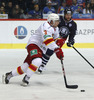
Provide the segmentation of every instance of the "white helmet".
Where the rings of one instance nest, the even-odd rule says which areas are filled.
[[[53,21],[54,24],[56,20],[59,20],[59,16],[57,14],[53,13],[52,13],[48,15],[47,22],[51,23],[49,22]]]

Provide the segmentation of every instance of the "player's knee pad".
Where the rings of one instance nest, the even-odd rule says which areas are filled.
[[[42,64],[42,59],[40,58],[36,58],[32,60],[32,64],[38,67]]]
[[[29,66],[28,63],[25,63],[21,65],[21,68],[23,72],[26,72]]]

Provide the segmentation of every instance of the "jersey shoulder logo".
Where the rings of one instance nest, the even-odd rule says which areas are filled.
[[[44,30],[44,35],[45,33],[44,38],[45,40],[47,37],[51,37],[52,36],[47,34],[47,30]]]

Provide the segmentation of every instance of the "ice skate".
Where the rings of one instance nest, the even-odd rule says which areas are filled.
[[[22,81],[22,82],[21,86],[25,86],[24,87],[28,85],[29,84],[28,80],[31,78],[29,77],[26,75],[25,75]]]
[[[39,66],[39,67],[37,72],[41,74],[44,69],[44,66],[43,65]]]
[[[2,83],[8,84],[10,79],[12,76],[12,72],[8,72],[10,73],[6,73],[5,75],[2,75]]]

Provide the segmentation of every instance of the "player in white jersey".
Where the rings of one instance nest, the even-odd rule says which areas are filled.
[[[68,41],[67,46],[70,47],[72,46],[70,45],[73,45],[75,43],[74,38],[76,34],[77,26],[77,25],[72,19],[72,10],[70,8],[66,8],[64,11],[64,16],[60,16],[60,22],[58,26],[60,31],[59,33],[61,38],[63,39],[59,39],[56,41],[58,45],[60,45],[61,48],[62,44],[61,46],[62,43],[63,45],[68,37]],[[40,67],[39,65],[38,72],[42,73],[42,72],[44,68],[48,62],[54,51],[52,51],[48,49],[46,52],[46,53],[43,54],[42,59],[42,63]]]
[[[57,57],[60,59],[64,57],[63,54],[63,52],[56,43],[55,40],[58,39],[59,36],[58,27],[57,27],[59,23],[59,16],[57,14],[53,14],[53,13],[49,15],[47,20],[48,21],[40,25],[40,27],[38,28],[36,33],[31,36],[27,44],[27,50],[28,54],[23,64],[12,71],[3,75],[3,82],[7,84],[9,83],[10,78],[18,75],[22,75],[22,74],[26,73],[26,74],[23,79],[22,81],[22,85],[25,86],[27,86],[29,84],[29,80],[30,78],[34,73],[37,69],[42,63],[43,50],[41,46],[44,46],[46,50],[45,51],[51,50],[55,52]]]

